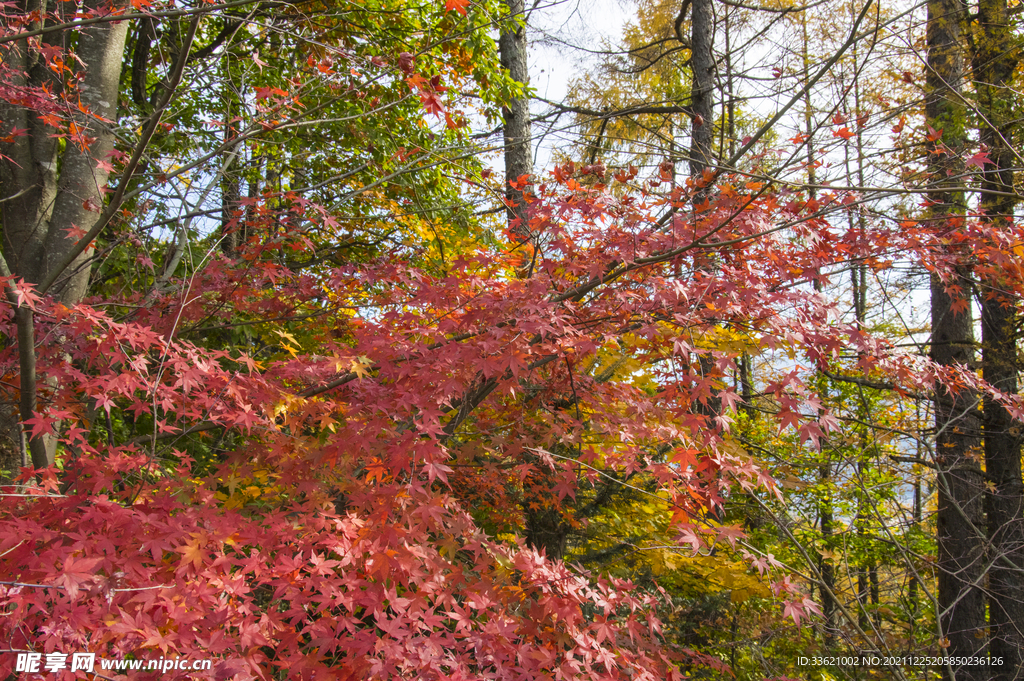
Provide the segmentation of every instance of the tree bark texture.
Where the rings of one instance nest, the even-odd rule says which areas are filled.
[[[517,189],[510,184],[517,181],[521,176],[530,176],[533,171],[531,141],[531,128],[528,96],[514,98],[504,109],[504,146],[505,186],[509,232],[520,241],[527,241],[530,236],[529,222],[526,199],[522,188]],[[529,80],[527,54],[525,0],[505,0],[509,18],[499,38],[500,61],[503,68],[508,70],[511,79],[526,86]]]
[[[941,655],[958,657],[984,656],[987,648],[984,593],[983,588],[985,553],[982,533],[984,526],[984,485],[980,466],[981,438],[977,396],[967,389],[936,387],[935,400],[936,452],[938,500],[937,536],[938,550],[938,596]],[[944,130],[940,140],[929,142],[927,149],[932,205],[928,216],[932,228],[942,234],[959,228],[966,210],[962,191],[957,190],[966,114],[962,96],[963,66],[963,7],[959,0],[929,0],[927,7],[926,117],[931,128]],[[971,366],[975,360],[969,269],[961,265],[947,282],[933,275],[931,285],[932,359],[943,366]],[[949,681],[970,681],[989,677],[990,670],[982,666],[945,667],[942,672]]]
[[[992,553],[988,589],[989,598],[990,656],[1003,659],[1003,665],[993,666],[991,678],[1005,681],[1024,678],[1024,489],[1021,466],[1021,426],[1002,405],[987,395],[984,401],[984,445],[986,473],[991,484],[986,501],[989,540]],[[979,139],[994,164],[985,167],[981,183],[981,209],[992,227],[998,228],[1012,220],[1017,201],[1014,195],[1013,168],[1018,165],[1009,141],[1015,106],[1011,81],[1020,57],[1009,24],[1007,0],[980,0],[972,41],[971,60],[979,110]],[[1000,292],[1007,290],[997,273],[980,274],[981,288],[982,366],[984,379],[1002,392],[1014,395],[1018,390],[1017,330],[1019,321],[1016,299]]]
[[[12,276],[37,285],[55,275],[59,275],[48,292],[65,305],[71,306],[83,299],[89,282],[91,249],[85,250],[60,272],[65,260],[71,257],[81,232],[89,232],[101,215],[109,172],[100,166],[114,146],[120,76],[128,22],[105,22],[77,28],[74,52],[82,63],[75,66],[83,72],[74,94],[81,103],[71,119],[78,132],[69,134],[62,146],[54,135],[58,131],[41,119],[38,111],[4,102],[0,106],[0,125],[5,136],[17,128],[27,132],[0,146],[0,206],[3,257]],[[36,403],[35,350],[33,324],[32,312],[23,306],[16,315],[21,363],[19,409],[4,409],[1,418],[29,419]],[[8,51],[8,63],[17,81],[10,84],[31,89],[44,87],[57,94],[65,88],[60,76],[49,68],[40,52],[23,40]],[[42,436],[28,440],[33,466],[45,467],[54,463],[54,442]],[[47,3],[25,0],[18,4],[21,12],[72,13],[77,9],[72,3]],[[66,49],[72,37],[66,30],[43,35],[43,46]],[[111,5],[104,0],[87,0],[83,9],[101,11]],[[1,432],[18,432],[6,423],[0,425]]]
[[[512,185],[524,176],[528,177],[533,173],[529,97],[523,96],[514,99],[503,109],[505,183],[508,229],[512,239],[520,243],[528,242],[531,238],[527,198],[529,191]],[[524,499],[524,512],[526,520],[525,537],[528,544],[539,551],[543,551],[550,560],[561,559],[565,554],[568,528],[557,508],[547,505],[540,494]],[[524,0],[505,0],[504,4],[509,18],[499,38],[500,63],[513,80],[525,86],[529,83],[525,4]],[[539,473],[537,483],[539,487],[554,483],[554,476],[546,471]],[[532,269],[528,262],[519,276],[528,276]]]
[[[714,24],[712,0],[692,0],[691,43],[691,69],[692,73],[691,100],[693,114],[689,166],[691,176],[697,181],[705,169],[714,165],[713,144],[714,140],[715,80],[715,62],[713,54]]]

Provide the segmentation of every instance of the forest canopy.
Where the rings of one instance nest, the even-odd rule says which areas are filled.
[[[0,7],[0,606],[0,673],[6,677],[280,679],[1024,679],[1024,400],[1020,394],[1024,236],[1021,218],[1021,18],[1017,0],[850,1],[633,0],[620,31],[600,4],[498,0],[82,0],[13,0]],[[552,49],[572,75],[564,97],[540,96],[535,57]],[[151,660],[204,660],[203,669],[142,667]],[[610,36],[596,42],[566,15]]]

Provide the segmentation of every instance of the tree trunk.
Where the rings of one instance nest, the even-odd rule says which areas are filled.
[[[527,200],[528,194],[524,187],[513,186],[524,176],[529,177],[533,172],[529,97],[523,96],[511,100],[503,110],[505,184],[508,230],[513,240],[521,244],[531,240]],[[551,560],[561,559],[565,553],[568,528],[558,509],[545,503],[542,492],[525,500],[523,508],[525,517],[525,539],[528,545],[544,553]],[[508,70],[511,78],[525,87],[529,80],[527,54],[525,0],[503,0],[510,18],[499,38],[500,65]],[[538,463],[538,489],[555,483],[555,475],[543,470],[543,464]],[[519,276],[528,277],[532,272],[531,262],[525,262]]]
[[[939,655],[958,657],[983,656],[987,647],[985,637],[985,602],[982,588],[984,551],[979,529],[984,526],[983,510],[984,488],[979,462],[981,446],[977,396],[965,388],[935,388],[936,455],[938,498],[937,538],[938,548],[938,594],[940,638]],[[926,117],[931,128],[943,131],[941,139],[927,144],[931,207],[928,217],[934,230],[942,232],[958,229],[965,211],[963,192],[956,189],[962,164],[958,157],[963,148],[965,111],[962,102],[963,59],[962,52],[962,6],[958,0],[928,0],[926,91]],[[970,273],[965,266],[957,267],[953,281],[943,282],[933,275],[931,282],[932,359],[943,366],[972,366],[975,357],[970,295]],[[982,666],[946,666],[942,670],[948,681],[965,681],[988,678],[991,671]]]
[[[241,175],[239,171],[232,172],[231,167],[226,167],[221,179],[221,239],[220,244],[222,251],[231,257],[235,256],[245,241],[243,231],[244,222],[241,209]],[[220,60],[222,96],[224,107],[223,140],[225,147],[235,135],[240,124],[236,119],[240,111],[236,95],[240,91],[233,82],[230,65],[233,55],[226,51]]]
[[[1024,521],[1024,489],[1021,466],[1021,427],[1004,407],[990,397],[984,399],[984,445],[986,472],[992,486],[987,496],[988,532],[992,552],[989,578],[990,656],[1002,659],[1002,665],[992,667],[990,678],[1004,680],[1024,678]],[[1013,172],[1015,157],[1008,140],[1016,95],[1009,88],[1019,58],[1009,26],[1006,0],[981,0],[978,5],[978,19],[972,43],[972,65],[981,123],[979,133],[980,143],[988,148],[993,167],[987,166],[982,178],[981,209],[991,226],[998,228],[1012,219],[1017,202],[1014,193]],[[981,323],[983,338],[983,375],[987,382],[1005,393],[1016,394],[1018,389],[1017,346],[1017,301],[1002,293],[1006,288],[997,274],[982,274],[981,278],[982,294]]]
[[[531,128],[528,96],[514,98],[504,109],[504,142],[505,188],[509,231],[519,242],[530,239],[530,231],[526,200],[523,189],[511,185],[520,178],[532,174]],[[500,59],[502,67],[508,70],[511,78],[525,87],[529,80],[527,56],[526,16],[524,0],[504,0],[510,18],[499,38]]]
[[[835,567],[831,559],[819,554],[818,559],[821,593],[823,644],[827,651],[834,646],[837,630],[836,619],[837,605],[834,598],[836,590]],[[818,468],[818,480],[824,491],[818,503],[818,514],[823,544],[830,550],[834,529],[834,512],[831,494],[833,474],[830,455],[819,448],[818,455],[821,459]],[[807,137],[806,146],[807,196],[813,199],[816,195],[816,175],[814,141],[814,109],[811,99],[811,93],[809,88],[805,93],[803,115],[804,133]],[[811,60],[809,52],[808,14],[806,10],[800,13],[802,73],[804,84],[811,79]],[[820,391],[825,394],[823,386]],[[815,285],[820,289],[820,284]]]
[[[89,232],[101,214],[109,172],[98,164],[106,160],[115,140],[110,121],[116,121],[119,85],[128,21],[99,23],[78,28],[75,53],[81,64],[82,75],[73,94],[87,112],[71,109],[79,134],[69,135],[62,153],[54,129],[41,120],[37,111],[5,102],[0,103],[0,114],[5,135],[16,127],[27,132],[0,147],[0,195],[6,199],[1,205],[4,267],[15,277],[37,285],[57,275],[48,293],[65,305],[72,306],[83,298],[89,282],[91,249],[87,249],[65,267],[82,231]],[[31,309],[20,307],[17,315],[20,367],[19,421],[30,418],[37,405],[33,316]],[[45,87],[56,94],[66,87],[24,40],[9,51],[9,66],[20,82],[11,84],[30,89]],[[54,464],[55,440],[41,436],[26,440],[32,463],[37,468]],[[29,0],[19,5],[21,12],[59,13],[75,8],[68,3],[57,3],[53,8]],[[65,31],[43,35],[44,44],[65,49],[69,38]],[[110,6],[105,0],[88,0],[83,9],[98,12]],[[14,409],[0,413],[0,418],[15,419]],[[3,422],[0,431],[11,432],[16,428]]]
[[[713,54],[714,22],[712,0],[692,0],[691,43],[691,69],[692,73],[691,96],[691,104],[693,113],[689,167],[691,175],[697,182],[706,168],[714,165],[713,145],[714,137],[714,123],[715,63]]]

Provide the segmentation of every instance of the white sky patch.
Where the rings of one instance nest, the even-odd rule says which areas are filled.
[[[563,101],[568,94],[570,82],[598,63],[601,58],[595,53],[619,42],[626,23],[635,16],[635,4],[630,0],[557,0],[549,3],[538,4],[530,15],[528,28],[530,84],[537,96],[552,101]],[[553,137],[538,137],[535,141],[534,152],[535,170],[542,173],[549,167],[553,148],[561,141]],[[538,101],[532,108],[534,114],[544,111],[547,107]]]

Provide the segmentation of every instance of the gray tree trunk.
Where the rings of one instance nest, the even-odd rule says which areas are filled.
[[[712,0],[692,0],[691,43],[691,59],[692,81],[691,87],[692,125],[689,167],[691,176],[698,180],[706,167],[714,166],[713,144],[714,140],[715,80],[715,62],[713,54],[714,24]]]
[[[533,173],[529,97],[523,96],[513,100],[503,109],[504,119],[503,133],[504,137],[505,190],[509,206],[507,212],[510,232],[522,242],[530,238],[529,219],[523,190],[514,188],[509,184],[524,176],[529,176]],[[499,47],[501,66],[509,71],[510,78],[525,86],[529,80],[527,54],[525,0],[504,0],[510,19],[499,39]]]
[[[121,68],[128,21],[95,24],[78,28],[75,49],[83,75],[75,93],[88,113],[76,111],[73,118],[81,136],[67,138],[62,152],[52,129],[39,119],[39,112],[5,103],[0,104],[3,134],[9,134],[15,126],[28,133],[0,146],[0,194],[5,200],[0,206],[4,268],[16,277],[36,285],[60,274],[48,292],[69,307],[81,301],[89,283],[91,249],[85,250],[66,268],[63,263],[72,254],[77,242],[76,229],[87,232],[96,224],[104,205],[103,193],[110,174],[99,165],[113,148],[114,138],[111,121],[116,121]],[[21,433],[17,422],[29,418],[36,407],[35,346],[32,312],[23,306],[17,314],[21,383],[18,409],[9,404],[0,413],[0,433]],[[51,92],[60,92],[65,86],[25,40],[11,49],[9,64],[21,80],[14,84],[29,88],[47,86]],[[56,445],[51,438],[37,437],[26,442],[33,466],[39,468],[53,464]],[[19,2],[20,11],[59,12],[75,9],[70,3],[55,3],[51,6],[31,0]],[[65,48],[69,37],[64,31],[43,35],[44,44]],[[84,9],[97,11],[110,6],[106,0],[86,0]]]

